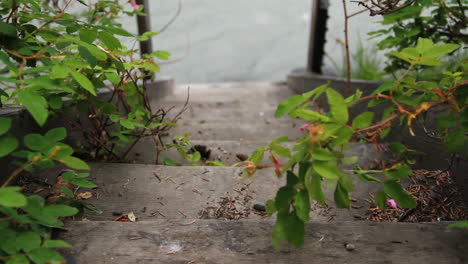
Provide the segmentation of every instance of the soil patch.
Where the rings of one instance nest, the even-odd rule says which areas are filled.
[[[463,198],[455,183],[448,172],[442,171],[414,170],[413,174],[410,178],[410,183],[406,189],[418,203],[417,207],[413,209],[403,209],[399,208],[395,209],[380,210],[375,203],[373,199],[373,204],[369,210],[367,219],[372,221],[383,222],[428,222],[451,221],[460,221],[468,219],[468,207]]]

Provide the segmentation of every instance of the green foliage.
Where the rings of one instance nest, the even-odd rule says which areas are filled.
[[[466,18],[463,10],[467,8],[465,1],[456,0],[444,1],[425,0],[423,1],[414,1],[410,6],[388,14],[384,15],[381,24],[390,26],[388,28],[379,30],[369,33],[371,37],[385,37],[378,43],[378,47],[382,50],[390,49],[399,50],[416,45],[419,38],[424,38],[435,43],[449,43],[466,44],[468,39],[466,33]],[[386,68],[386,72],[391,73],[405,67],[403,61],[399,60],[394,57],[390,57]],[[459,8],[463,5],[464,9]]]
[[[35,195],[26,195],[21,192],[21,187],[7,185],[18,174],[14,172],[0,189],[0,232],[2,236],[0,243],[0,254],[7,263],[49,263],[53,261],[64,261],[63,257],[54,248],[71,247],[66,241],[56,240],[50,240],[51,232],[50,228],[56,228],[64,226],[62,218],[76,215],[84,207],[92,208],[80,200],[75,199],[73,191],[67,187],[61,185],[60,189],[69,197],[60,197],[55,204],[47,204],[42,197]],[[26,135],[24,139],[24,145],[32,151],[26,150],[14,152],[15,156],[25,159],[25,163],[19,168],[18,173],[25,169],[31,170],[34,166],[48,168],[54,166],[54,162],[60,162],[70,166],[82,169],[89,169],[86,163],[77,158],[72,156],[73,150],[68,146],[60,142],[66,137],[66,130],[62,128],[56,128],[48,131],[45,135],[33,134]],[[93,188],[97,186],[93,183],[84,179],[89,176],[89,173],[76,173],[72,171],[67,171],[62,175],[63,181],[80,187]],[[5,134],[8,132],[11,122],[2,117],[1,123]]]
[[[385,74],[382,68],[382,64],[378,56],[375,55],[379,49],[372,43],[368,47],[363,45],[361,40],[359,40],[359,44],[355,52],[350,56],[351,62],[351,66],[352,70],[351,74],[351,78],[355,79],[366,80],[379,81],[383,78]],[[328,58],[336,70],[337,70],[340,77],[346,77],[346,56],[343,55],[342,61],[340,65],[334,60],[332,56],[326,54],[326,58]],[[342,45],[344,51],[344,42],[341,40],[337,40],[338,43]]]
[[[275,166],[276,175],[281,176],[285,171],[287,176],[286,185],[279,189],[274,200],[267,202],[267,215],[277,214],[276,226],[271,234],[272,242],[275,248],[280,248],[284,240],[297,247],[302,246],[305,222],[309,221],[310,201],[314,200],[320,204],[326,203],[324,188],[334,188],[333,198],[337,208],[350,208],[350,194],[354,189],[354,177],[364,182],[380,186],[380,191],[375,194],[375,203],[385,211],[388,199],[394,199],[400,208],[415,208],[417,204],[413,197],[406,192],[399,181],[408,178],[412,172],[410,167],[412,163],[411,156],[419,153],[398,142],[389,144],[389,149],[402,161],[380,170],[365,170],[356,165],[352,176],[342,169],[342,164],[352,164],[357,162],[358,157],[346,157],[343,152],[351,140],[365,136],[366,140],[377,144],[382,134],[390,130],[392,122],[401,121],[413,135],[412,122],[421,119],[434,107],[441,105],[449,106],[449,113],[437,119],[439,128],[437,136],[445,143],[447,151],[456,152],[468,145],[467,134],[468,93],[460,87],[466,83],[466,72],[463,68],[453,72],[444,72],[446,77],[438,82],[430,83],[416,80],[409,74],[415,66],[429,66],[441,64],[439,57],[457,49],[460,45],[452,44],[434,45],[430,39],[419,39],[417,45],[391,54],[410,63],[409,69],[397,81],[385,83],[369,96],[361,98],[360,90],[347,98],[326,85],[304,94],[294,96],[280,103],[276,113],[277,117],[288,114],[292,117],[301,119],[310,124],[302,137],[298,139],[294,147],[288,151],[283,146],[279,147],[278,142],[287,139],[283,138],[275,140],[267,146],[256,149],[244,166],[250,176],[258,169]],[[369,100],[372,107],[384,102],[392,104],[385,112],[382,120],[375,120],[373,112],[365,111],[351,119],[349,109],[353,103]],[[326,96],[330,110],[327,113],[321,109],[311,110],[313,101],[322,95]],[[276,154],[290,159],[285,165],[275,161]],[[268,151],[274,164],[260,164]]]
[[[46,126],[48,120],[66,114],[69,125],[81,129],[85,138],[73,147],[61,142],[67,137],[66,128],[54,128],[44,134],[30,133],[20,140],[11,129],[13,119],[0,117],[0,158],[7,157],[16,160],[17,167],[0,187],[0,263],[63,263],[64,259],[55,248],[71,246],[63,241],[50,239],[52,228],[62,227],[64,218],[77,215],[85,208],[96,211],[97,209],[81,200],[75,198],[74,190],[66,186],[58,186],[63,195],[48,203],[39,196],[22,193],[20,187],[9,186],[22,171],[33,172],[37,168],[49,169],[60,163],[76,170],[90,170],[89,165],[82,158],[118,161],[123,160],[129,151],[126,144],[135,142],[143,137],[152,137],[160,139],[160,134],[174,126],[178,118],[169,121],[165,119],[167,112],[162,109],[156,110],[151,108],[146,93],[147,84],[159,70],[156,59],[165,60],[171,55],[167,52],[160,51],[137,58],[137,51],[121,44],[121,37],[134,40],[142,39],[147,40],[156,33],[150,32],[135,36],[123,29],[116,19],[123,15],[142,15],[141,10],[134,10],[120,1],[97,0],[76,2],[91,7],[80,14],[70,14],[68,1],[56,1],[30,0],[0,1],[0,106],[20,104],[24,107],[40,127]],[[63,181],[75,187],[94,188],[98,186],[86,179],[90,174],[68,171],[61,175]],[[200,153],[184,153],[185,158],[191,162],[200,161]],[[104,90],[110,91],[110,96],[97,96]],[[158,147],[165,145],[159,140]]]

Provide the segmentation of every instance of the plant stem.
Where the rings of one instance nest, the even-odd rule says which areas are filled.
[[[367,127],[362,129],[357,130],[353,133],[359,133],[378,128],[388,123],[393,121],[395,119],[399,117],[401,115],[398,113],[391,116],[385,120],[372,126]]]
[[[25,167],[31,163],[27,163],[25,164],[11,173],[7,180],[1,185],[1,188],[7,187],[11,182],[12,181],[23,171],[24,171]]]
[[[414,66],[414,64],[410,64],[410,65],[406,71],[395,81],[390,89],[390,96],[393,96],[393,91],[397,85],[398,86],[401,83],[403,79],[407,76]]]
[[[344,17],[345,18],[344,23],[345,44],[346,65],[346,96],[350,96],[351,92],[351,68],[350,57],[349,46],[348,25],[348,18],[346,2],[345,0],[342,0],[343,5]]]

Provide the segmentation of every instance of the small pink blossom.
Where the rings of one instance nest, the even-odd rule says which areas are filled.
[[[136,0],[130,0],[131,6],[132,4],[133,9],[138,10],[139,9],[139,5],[134,1]]]
[[[387,206],[391,207],[389,208],[395,209],[397,208],[397,204],[395,200],[393,199],[388,199],[387,202]]]
[[[309,125],[310,124],[305,124],[300,127],[299,128],[300,131],[306,131],[308,129]]]

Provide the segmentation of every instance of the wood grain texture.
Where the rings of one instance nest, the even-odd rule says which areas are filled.
[[[447,229],[445,224],[420,224],[353,222],[342,222],[338,225],[312,222],[308,224],[304,248],[296,249],[286,246],[279,253],[273,249],[268,236],[274,226],[272,221],[249,220],[237,221],[199,220],[193,223],[187,220],[159,220],[148,222],[125,223],[111,222],[90,222],[86,223],[74,222],[69,224],[70,231],[59,235],[73,244],[74,248],[63,252],[70,258],[79,263],[211,263],[360,263],[378,264],[403,263],[414,263],[455,264],[468,263],[468,230]],[[345,244],[352,244],[356,248],[352,251],[346,250]]]

